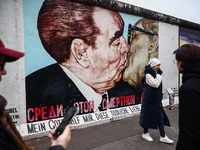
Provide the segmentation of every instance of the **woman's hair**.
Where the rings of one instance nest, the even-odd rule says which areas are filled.
[[[176,60],[180,61],[182,65],[183,68],[186,69],[192,64],[199,60],[200,60],[200,47],[196,45],[192,44],[185,44],[183,45],[173,52],[175,55],[176,53]]]

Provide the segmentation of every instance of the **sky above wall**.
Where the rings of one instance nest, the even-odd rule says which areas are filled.
[[[200,24],[200,0],[117,0],[119,1],[130,4],[134,5],[147,9],[155,11],[161,13],[178,18],[192,22]]]

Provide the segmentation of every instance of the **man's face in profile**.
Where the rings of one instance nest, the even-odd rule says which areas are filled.
[[[112,86],[109,88],[113,87],[115,83],[119,81],[122,75],[122,71],[124,68],[124,64],[127,58],[127,54],[129,50],[129,46],[123,36],[123,21],[119,13],[107,10],[97,7],[95,12],[94,15],[94,20],[96,24],[96,25],[100,30],[101,31],[99,35],[97,35],[96,44],[94,49],[90,48],[87,50],[88,54],[89,59],[90,58],[93,71],[93,76],[95,81],[96,79],[96,84],[109,83],[107,86]]]
[[[147,20],[141,19],[133,26],[136,28],[132,29],[131,30],[130,39],[131,37],[130,44],[130,51],[128,59],[126,66],[127,67],[124,72],[123,77],[123,79],[131,85],[136,88],[139,88],[141,79],[144,73],[144,69],[148,62],[150,58],[157,57],[158,57],[158,36],[150,31],[154,29],[156,32],[156,27],[158,31],[158,26],[156,22],[153,24],[155,25],[149,24],[153,22]],[[143,27],[144,25],[150,29],[147,29]]]
[[[133,52],[137,50],[143,51],[144,54],[145,52],[148,53],[149,46],[150,46],[152,42],[150,38],[153,38],[147,34],[144,34],[146,33],[140,31],[134,30],[132,34],[132,37],[133,39],[130,45],[131,49]],[[143,29],[143,26],[140,24],[139,24],[135,27],[138,27],[142,29]]]

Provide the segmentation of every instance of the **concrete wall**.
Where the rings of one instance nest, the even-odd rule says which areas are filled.
[[[15,62],[6,64],[7,75],[2,80],[0,86],[1,95],[2,95],[7,99],[8,103],[7,108],[15,123],[23,137],[27,139],[47,135],[50,129],[54,129],[56,124],[59,124],[63,117],[53,119],[44,120],[33,123],[27,123],[26,103],[25,80],[26,75],[39,69],[55,62],[45,52],[39,39],[36,27],[36,18],[32,19],[31,13],[37,17],[37,12],[31,10],[39,10],[42,1],[37,2],[31,1],[24,2],[21,0],[16,1],[10,0],[0,0],[0,37],[6,47],[18,50],[24,52],[24,46],[28,55]],[[166,89],[174,87],[178,87],[178,82],[179,78],[178,73],[174,59],[173,51],[179,47],[179,26],[176,24],[170,24],[162,21],[158,21],[159,30],[159,43],[158,58],[162,61],[161,67],[163,71],[163,80],[164,102],[164,106],[168,105],[168,96]],[[77,129],[112,121],[115,120],[120,119],[134,115],[138,115],[140,111],[140,104],[134,105],[136,104],[125,107],[120,107],[103,113],[99,112],[79,115],[72,121],[73,129]],[[128,14],[123,12],[119,12],[125,22],[124,32],[124,36],[127,41],[128,28],[128,24],[134,25],[138,20],[144,18],[135,14]],[[41,61],[37,64],[38,60],[42,59],[46,61],[40,67]],[[90,121],[84,121],[84,117],[94,118]],[[37,57],[34,53],[34,47],[37,47]],[[25,70],[30,73],[25,74]],[[24,11],[26,14],[22,15]],[[34,69],[32,71],[32,65]]]
[[[169,97],[168,96],[166,89],[171,88],[177,88],[178,86],[178,72],[176,64],[174,60],[175,60],[175,58],[173,52],[175,50],[179,47],[179,27],[175,25],[167,24],[168,23],[159,22],[159,57],[162,62],[163,76],[163,83],[164,97],[165,99]]]
[[[14,113],[10,113],[10,115],[14,118],[14,122],[18,125],[25,123],[25,117],[26,119],[25,112],[26,114],[25,107],[25,77],[24,79],[25,73],[24,67],[25,65],[24,58],[22,58],[17,61],[13,63],[7,63],[5,67],[7,71],[7,75],[2,77],[3,78],[0,85],[1,96],[2,95],[7,99],[8,103],[6,108],[11,110],[9,111]],[[23,11],[22,6],[23,4],[21,0],[20,1],[6,0],[1,0],[0,3],[0,37],[6,47],[9,48],[24,52],[24,39],[23,18]]]

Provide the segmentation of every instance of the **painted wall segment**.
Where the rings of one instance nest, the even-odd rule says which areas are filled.
[[[130,47],[130,49],[123,57],[127,59],[123,65],[124,69],[118,73],[119,77],[111,87],[107,88],[107,92],[97,95],[98,90],[94,90],[96,86],[92,87],[86,84],[89,88],[86,90],[85,86],[76,87],[76,83],[88,81],[95,81],[99,79],[111,80],[113,63],[116,58],[114,54],[121,55],[117,52],[118,48],[114,49],[106,53],[103,61],[96,62],[96,66],[102,67],[106,61],[108,68],[101,71],[97,69],[100,73],[93,76],[89,79],[83,78],[83,73],[74,74],[74,71],[66,71],[66,67],[60,64],[48,54],[41,43],[37,28],[37,21],[38,13],[44,0],[33,1],[29,0],[24,0],[22,6],[22,1],[17,1],[10,3],[6,1],[1,1],[1,9],[0,17],[5,18],[9,13],[14,19],[1,19],[0,29],[1,37],[7,47],[24,51],[23,44],[25,44],[25,64],[23,59],[21,59],[13,65],[11,64],[6,65],[9,73],[3,80],[0,87],[2,92],[8,101],[7,111],[9,112],[23,137],[34,138],[34,137],[43,136],[51,130],[61,121],[68,106],[79,105],[81,112],[72,122],[74,128],[80,128],[103,123],[137,114],[140,112],[140,103],[141,99],[138,87],[140,80],[135,80],[137,86],[132,85],[128,80],[132,80],[130,76],[127,80],[124,77],[126,72],[132,65],[136,67],[140,59],[148,60],[149,56],[148,52],[144,50],[145,56],[142,56],[140,52],[140,46],[149,45],[148,50],[152,48],[154,41],[158,40],[156,52],[159,52],[155,55],[162,61],[163,77],[163,89],[174,87],[178,87],[178,75],[176,66],[173,62],[174,57],[173,52],[178,46],[179,33],[178,31],[179,25],[184,27],[187,26],[194,33],[200,26],[177,18],[154,12],[150,12],[144,9],[115,1],[92,1],[84,0],[86,1],[76,0],[81,2],[93,5],[93,7],[100,6],[108,9],[102,9],[101,13],[105,20],[101,20],[102,17],[96,17],[101,19],[96,19],[93,23],[102,22],[108,25],[104,27],[98,24],[102,31],[113,24],[106,20],[114,21],[115,19],[107,17],[106,12],[113,12],[109,10],[115,10],[111,16],[120,18],[113,28],[124,32],[117,32],[116,36],[119,40],[114,47]],[[156,21],[158,33],[157,38],[150,34],[148,32],[153,32],[138,23],[142,20]],[[56,70],[49,72],[50,68],[56,68],[61,72],[63,72],[62,77],[68,75],[70,83],[68,87],[73,92],[64,92],[62,86],[67,86],[62,79],[56,78]],[[25,93],[25,76],[28,81],[28,76],[32,74],[37,79],[30,78],[30,86],[39,85],[32,89],[30,88],[29,92]],[[74,51],[82,47],[76,44],[82,40],[76,37],[76,43],[73,45]],[[29,102],[25,99],[25,95],[33,94],[33,99]],[[95,99],[99,99],[101,108],[96,109],[96,104]],[[130,30],[129,25],[143,29],[139,30]],[[139,56],[132,59],[134,63],[127,63],[131,61],[131,53]],[[99,45],[102,46],[108,41],[105,37]],[[80,99],[73,102],[73,96],[79,95]],[[47,83],[45,89],[41,90],[43,83]],[[90,58],[92,55],[92,47],[89,46],[84,48],[90,47]],[[130,32],[133,36],[132,41],[129,40]],[[83,57],[77,52],[72,55]],[[94,64],[98,57],[94,58],[91,64]],[[38,96],[42,99],[38,102],[35,96]],[[65,99],[70,99],[71,103],[66,103]],[[83,40],[84,46],[90,44]],[[76,28],[76,32],[83,31],[79,28]],[[76,56],[76,60],[81,64],[80,59]],[[135,44],[130,43],[138,43],[138,48],[134,47]],[[166,93],[164,93],[164,99],[168,99]],[[60,102],[55,100],[64,97]],[[136,74],[132,72],[133,76],[141,76]],[[39,91],[45,95],[36,94]],[[55,94],[62,91],[65,94]],[[120,48],[123,55],[124,48]],[[145,39],[150,39],[149,42],[145,42]],[[99,56],[103,57],[100,50]],[[195,35],[191,40],[195,41]],[[146,33],[141,30],[148,30]],[[53,82],[48,79],[50,76]],[[68,66],[74,68],[72,64]],[[143,70],[141,66],[138,70]],[[135,39],[139,39],[140,35],[142,36],[140,40]],[[107,98],[103,97],[106,93]],[[120,11],[118,15],[116,11]],[[186,32],[188,36],[191,34]],[[81,81],[73,81],[77,79]],[[65,96],[70,93],[70,96]],[[22,24],[24,20],[24,27]],[[54,86],[49,86],[51,84]]]
[[[30,71],[28,66],[25,72],[29,72],[26,77],[26,93],[27,125],[23,133],[26,135],[31,135],[45,132],[53,128],[48,123],[57,120],[61,120],[67,109],[73,106],[78,106],[80,111],[77,119],[74,120],[74,126],[80,127],[94,124],[98,124],[105,121],[111,121],[115,118],[124,117],[135,114],[134,109],[138,108],[136,112],[140,111],[139,107],[141,102],[141,95],[139,87],[144,68],[150,58],[155,57],[159,58],[159,22],[154,20],[110,10],[101,7],[78,3],[59,0],[52,4],[44,4],[41,10],[37,8],[39,12],[38,27],[39,35],[35,35],[39,37],[43,46],[37,49],[33,49],[34,45],[28,42],[24,44],[27,46],[26,54],[32,57],[31,61],[27,60],[25,65],[34,65],[30,62],[34,61],[41,68]],[[45,65],[41,60],[48,60],[49,56],[56,61]],[[49,54],[47,58],[45,55],[34,57],[35,50],[39,53],[45,52]],[[28,41],[30,34],[26,34],[25,39]],[[58,7],[61,3],[66,8]],[[25,28],[30,24],[26,21]],[[30,4],[26,3],[25,7]],[[50,9],[45,9],[49,7],[50,5]]]
[[[37,27],[40,39],[44,48],[40,51],[45,51],[58,63],[53,63],[34,71],[26,76],[26,96],[27,122],[31,126],[27,126],[27,130],[33,129],[36,122],[47,121],[57,118],[62,118],[69,107],[78,106],[80,111],[79,114],[85,120],[78,124],[83,125],[88,122],[97,122],[103,120],[100,118],[111,120],[119,115],[125,116],[130,113],[126,110],[129,106],[140,104],[141,100],[141,96],[138,88],[132,86],[124,81],[122,77],[130,48],[126,40],[128,36],[124,30],[129,30],[124,28],[125,21],[121,15],[117,12],[99,7],[68,1],[59,0],[55,1],[45,1],[39,11],[37,23]],[[26,52],[29,56],[31,53],[37,62],[38,58],[34,57],[31,49],[30,43],[27,43],[30,47]],[[25,63],[30,64],[29,59]],[[29,135],[34,132],[28,132]],[[25,38],[29,38],[28,34]],[[110,111],[110,115],[106,114]],[[128,112],[123,114],[123,111]],[[43,59],[44,55],[40,58]]]
[[[183,27],[179,28],[180,36],[180,46],[184,44],[188,44],[189,43],[194,44],[200,46],[200,31],[192,30],[194,29],[182,28]]]
[[[138,115],[140,112],[141,106],[139,105],[138,105],[127,106],[129,107],[118,108],[101,112],[98,112],[81,115],[78,115],[72,119],[71,126],[72,124],[72,129],[88,127],[88,126],[100,124],[116,120],[120,119],[134,115]],[[61,122],[63,118],[63,117],[60,118],[52,119],[24,124],[22,124],[17,128],[21,130],[22,136],[27,137],[27,135],[36,135],[37,137],[37,134],[46,134],[51,130],[55,129],[57,125],[59,125]]]

